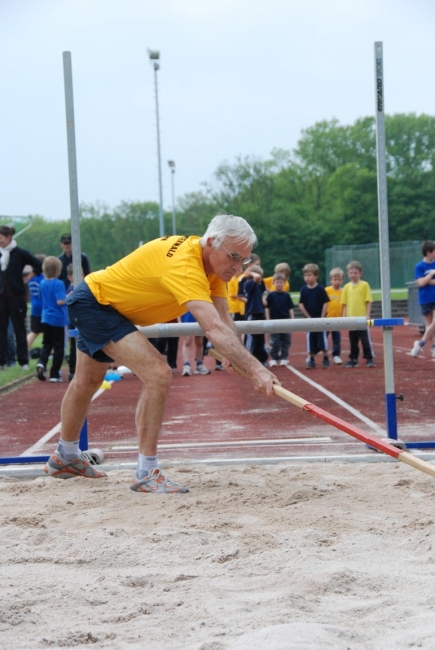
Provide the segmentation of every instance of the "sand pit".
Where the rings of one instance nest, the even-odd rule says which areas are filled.
[[[174,468],[167,474],[192,488],[187,495],[138,495],[128,489],[129,474],[119,472],[97,482],[77,478],[62,482],[45,477],[29,481],[0,478],[1,528],[1,576],[0,646],[15,649],[72,647],[210,650],[363,649],[435,647],[434,479],[399,463],[355,464],[326,464],[188,468]]]

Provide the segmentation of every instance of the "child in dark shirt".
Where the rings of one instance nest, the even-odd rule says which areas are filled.
[[[265,288],[263,281],[263,269],[257,265],[251,265],[245,272],[246,280],[243,285],[244,295],[246,299],[245,316],[245,320],[263,320],[265,317],[265,310],[263,302],[263,295]],[[268,354],[265,348],[265,339],[264,334],[248,334],[245,339],[245,346],[262,364],[266,364],[268,358]]]
[[[273,283],[275,290],[269,293],[265,299],[265,303],[267,308],[267,316],[272,320],[294,318],[294,305],[289,293],[283,290],[288,278],[282,273],[275,273],[273,277]],[[274,367],[278,365],[284,366],[288,366],[288,353],[291,343],[291,333],[272,333],[270,336],[271,346],[269,367]]]
[[[67,326],[68,332],[68,337],[70,342],[69,355],[68,361],[69,365],[68,381],[72,381],[74,377],[76,366],[77,353],[76,350],[76,336],[70,336],[69,331],[71,330],[75,330],[75,326],[69,321]],[[66,291],[67,298],[74,290],[73,265],[72,263],[67,266],[67,275],[68,287]]]
[[[329,298],[324,287],[317,282],[319,274],[319,267],[315,264],[306,264],[303,269],[304,278],[306,285],[301,289],[299,307],[306,318],[324,318],[326,313],[327,305]],[[308,339],[308,355],[306,368],[311,369],[315,368],[315,357],[318,352],[323,352],[323,360],[322,367],[326,369],[330,367],[330,364],[327,353],[327,341],[325,332],[309,332]]]

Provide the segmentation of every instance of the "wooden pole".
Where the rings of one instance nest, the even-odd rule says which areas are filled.
[[[277,384],[273,384],[273,390],[275,394],[301,409],[328,423],[342,431],[358,439],[374,448],[431,476],[435,477],[435,467],[427,462],[417,458],[385,441],[363,431],[357,427],[346,422],[315,405],[298,396],[290,391]],[[209,355],[220,361],[224,358],[214,349],[209,349]],[[247,373],[240,368],[232,364],[233,369],[243,376],[248,377]]]

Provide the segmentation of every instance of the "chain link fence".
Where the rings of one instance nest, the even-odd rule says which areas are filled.
[[[325,256],[326,272],[326,278],[329,279],[329,273],[332,268],[341,267],[345,273],[346,279],[346,266],[352,260],[356,260],[361,263],[363,270],[363,279],[367,281],[372,289],[381,289],[380,266],[380,258],[379,243],[362,245],[336,246],[326,250]],[[415,265],[422,259],[421,248],[422,242],[417,241],[390,243],[390,266],[391,288],[405,288],[414,278]]]

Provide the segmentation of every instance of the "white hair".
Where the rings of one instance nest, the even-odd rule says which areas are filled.
[[[249,245],[253,248],[257,243],[257,238],[254,231],[247,221],[241,217],[227,214],[221,214],[215,216],[209,224],[205,233],[200,241],[202,247],[205,247],[208,238],[212,237],[213,241],[212,245],[216,248],[220,247],[225,239],[229,238],[242,245]]]

